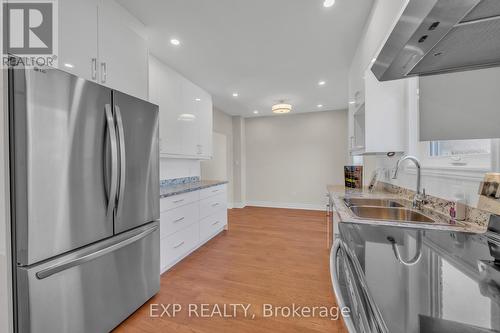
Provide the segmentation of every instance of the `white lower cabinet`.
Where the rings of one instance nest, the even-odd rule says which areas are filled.
[[[178,262],[226,228],[227,224],[227,194],[226,185],[225,184],[160,199],[161,214],[160,215],[160,268],[162,273],[169,269]]]
[[[214,236],[214,235],[219,233],[227,224],[227,210],[221,210],[213,215],[204,218],[200,220],[200,241],[208,240]]]
[[[165,249],[165,253],[167,266],[174,264],[188,254],[198,245],[199,241],[199,226],[198,221],[185,228],[167,237],[160,243],[165,242],[166,244]]]

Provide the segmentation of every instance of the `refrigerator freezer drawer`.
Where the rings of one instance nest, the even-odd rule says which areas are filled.
[[[18,287],[18,318],[19,332],[51,333],[56,332],[89,333],[109,332],[159,291],[159,222],[154,222],[139,228],[122,234],[45,263],[25,268],[21,267],[17,271]]]

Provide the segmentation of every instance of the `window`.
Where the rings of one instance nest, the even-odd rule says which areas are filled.
[[[481,139],[477,140],[465,140],[443,141],[433,141],[429,143],[429,154],[431,157],[446,156],[457,156],[470,155],[491,154],[491,140],[485,139],[487,140]]]
[[[424,167],[464,167],[478,169],[491,169],[491,162],[492,140],[486,139],[477,139],[475,140],[460,140],[442,141],[420,142],[420,157],[423,163]]]

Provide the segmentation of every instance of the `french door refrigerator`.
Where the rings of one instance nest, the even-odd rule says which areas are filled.
[[[149,103],[56,69],[24,69],[18,67],[9,69],[9,108],[11,195],[16,331],[21,332],[69,332],[74,333],[108,332],[159,291],[159,170],[158,107]]]

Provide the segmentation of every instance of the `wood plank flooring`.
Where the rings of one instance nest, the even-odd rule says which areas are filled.
[[[270,304],[277,306],[322,306],[331,307],[336,305],[329,273],[329,252],[325,247],[326,220],[324,212],[314,211],[247,207],[243,209],[233,209],[229,211],[229,229],[216,237],[182,261],[169,271],[161,276],[161,291],[114,331],[120,333],[128,332],[137,333],[169,332],[212,333],[226,332],[237,333],[253,333],[257,332],[270,333],[283,332],[292,333],[347,332],[341,319],[333,320],[316,316],[312,318],[285,318],[286,314],[276,317],[263,317],[262,304]],[[255,319],[242,317],[244,313],[240,308],[236,318],[197,318],[188,316],[188,306],[192,303],[198,305],[203,303],[214,304],[251,304],[250,312],[255,313]],[[150,316],[150,304],[161,303],[165,305],[178,303],[182,305],[182,310],[173,317],[154,318]]]

